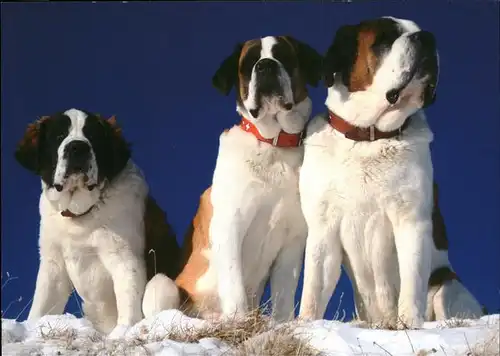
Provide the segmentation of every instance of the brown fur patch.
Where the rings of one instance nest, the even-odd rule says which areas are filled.
[[[148,196],[145,203],[145,211],[144,224],[146,241],[145,250],[145,256],[147,272],[147,278],[148,282],[156,273],[162,273],[174,280],[179,273],[181,265],[180,261],[181,251],[177,243],[174,231],[168,222],[165,212],[161,209],[152,197]]]
[[[308,96],[308,92],[305,78],[301,75],[300,70],[303,69],[297,67],[294,71],[291,79],[292,83],[292,89],[294,96],[294,102],[297,103],[302,102]],[[289,46],[294,54],[298,58],[299,54],[294,44],[294,39],[288,36],[279,36],[278,39],[286,42]]]
[[[184,238],[183,251],[183,264],[184,268],[175,281],[178,286],[187,293],[190,298],[196,301],[197,297],[195,287],[198,280],[205,272],[208,268],[209,262],[202,252],[209,247],[209,227],[213,212],[213,208],[211,202],[211,186],[201,196],[197,212]]]
[[[375,41],[376,37],[376,31],[371,29],[361,29],[358,34],[358,41],[357,56],[354,62],[350,78],[349,89],[352,92],[365,90],[372,83],[376,68],[378,59],[377,58],[371,49],[371,47]]]
[[[436,249],[441,250],[448,250],[448,242],[446,228],[445,223],[438,204],[439,202],[439,198],[438,193],[439,195],[438,187],[437,183],[433,183],[433,193],[434,205],[432,214],[433,230],[433,241]]]
[[[239,88],[238,88],[240,96],[242,99],[247,97],[248,91],[248,83],[245,79],[241,71],[239,70],[241,66],[243,60],[247,54],[249,50],[250,49],[254,46],[258,45],[260,42],[260,40],[250,40],[245,42],[242,48],[239,59],[238,64],[238,78]]]
[[[18,146],[21,150],[34,148],[38,143],[38,138],[40,130],[40,124],[49,118],[49,116],[41,116],[39,120],[38,120],[33,123],[29,124],[22,139],[18,144]]]

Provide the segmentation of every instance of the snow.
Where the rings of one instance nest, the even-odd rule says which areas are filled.
[[[10,319],[2,319],[2,355],[138,355],[159,355],[166,356],[189,355],[232,355],[236,352],[234,348],[222,341],[215,338],[202,338],[196,342],[186,343],[165,339],[165,335],[177,329],[177,335],[186,335],[209,325],[208,321],[188,317],[176,310],[166,310],[151,318],[143,320],[128,330],[123,339],[111,340],[95,331],[90,322],[83,318],[78,318],[71,314],[45,316],[36,322],[20,322]],[[310,322],[295,322],[274,326],[276,335],[287,326],[300,339],[325,355],[384,355],[438,355],[442,356],[465,355],[489,356],[498,355],[499,346],[498,341],[500,315],[496,314],[473,320],[456,320],[426,323],[422,329],[395,331],[364,328],[357,324],[337,321],[321,320]],[[262,344],[264,334],[253,336],[255,342]]]

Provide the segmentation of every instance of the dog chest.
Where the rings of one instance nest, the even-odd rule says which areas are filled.
[[[76,246],[68,244],[62,248],[63,256],[67,272],[72,284],[84,301],[99,301],[106,300],[108,295],[113,296],[113,285],[110,274],[102,263],[95,247],[85,246]]]

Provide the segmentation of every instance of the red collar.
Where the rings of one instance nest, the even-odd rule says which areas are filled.
[[[375,140],[392,138],[401,135],[403,131],[407,128],[410,122],[410,117],[406,119],[402,126],[395,130],[391,131],[381,131],[374,126],[371,126],[367,128],[363,128],[355,126],[349,123],[339,116],[329,110],[329,122],[332,127],[336,130],[345,135],[345,137],[354,141],[375,141]]]
[[[63,217],[67,217],[72,218],[81,217],[89,213],[94,207],[95,206],[91,206],[88,210],[81,214],[75,214],[70,211],[67,209],[61,212],[61,214]]]
[[[297,147],[302,145],[304,131],[294,134],[288,133],[282,130],[280,132],[276,137],[269,139],[264,138],[260,133],[257,127],[251,122],[247,118],[242,117],[240,128],[247,132],[251,133],[260,141],[265,142],[274,146],[279,147]]]

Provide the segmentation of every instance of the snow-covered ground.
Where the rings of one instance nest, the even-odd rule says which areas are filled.
[[[295,322],[276,326],[262,325],[263,317],[247,321],[245,332],[238,330],[241,326],[222,326],[198,319],[190,318],[175,310],[167,310],[152,318],[143,320],[128,331],[124,339],[110,340],[95,331],[89,321],[69,314],[42,317],[37,323],[19,322],[9,319],[2,319],[2,355],[115,355],[119,356],[132,355],[260,355],[385,355],[437,355],[450,356],[454,355],[491,356],[499,354],[499,314],[486,316],[478,320],[456,320],[426,323],[422,330],[395,331],[356,327],[354,324],[323,320],[305,323]]]

